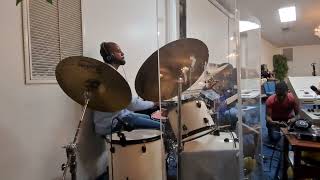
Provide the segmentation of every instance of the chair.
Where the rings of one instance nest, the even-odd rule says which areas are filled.
[[[263,85],[265,93],[268,97],[274,94],[275,94],[275,81],[268,81],[263,84]]]

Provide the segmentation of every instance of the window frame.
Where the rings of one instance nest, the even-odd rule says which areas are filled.
[[[57,84],[57,80],[54,76],[53,79],[44,79],[46,78],[40,79],[34,78],[32,75],[32,63],[31,42],[31,34],[30,21],[29,0],[24,0],[26,1],[21,2],[22,12],[22,19],[23,39],[23,45],[24,57],[25,83],[26,85],[39,84]],[[81,19],[81,24],[82,32],[81,37],[82,35],[82,40],[84,39],[84,26],[82,22],[83,22],[83,15],[82,11],[83,9],[83,5],[82,0],[78,0],[80,1]],[[84,48],[84,42],[82,41],[82,48]],[[84,49],[82,49],[82,54],[83,56]],[[50,4],[48,3],[48,5],[52,5]],[[60,53],[61,55],[61,51],[60,49]],[[60,61],[62,60],[61,58]]]

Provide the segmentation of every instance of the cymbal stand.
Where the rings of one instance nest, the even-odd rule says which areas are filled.
[[[61,168],[63,172],[63,174],[62,179],[65,180],[66,176],[67,169],[70,168],[71,179],[74,180],[78,179],[76,178],[76,174],[77,162],[76,162],[77,138],[78,138],[81,127],[82,122],[88,105],[91,95],[89,88],[87,88],[87,89],[84,93],[85,104],[84,105],[81,115],[79,123],[72,143],[70,143],[62,147],[66,149],[67,159],[67,163],[62,164]]]
[[[184,82],[182,78],[179,78],[178,83],[178,136],[177,140],[178,146],[178,155],[177,171],[178,169],[177,175],[177,179],[180,180],[181,180],[181,152],[183,151],[182,140],[182,135],[181,128],[182,130],[181,115],[181,107],[182,103],[181,100],[182,86],[183,82]]]

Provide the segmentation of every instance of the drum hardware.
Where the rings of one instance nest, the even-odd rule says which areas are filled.
[[[203,118],[204,123],[207,124],[209,121],[207,118]]]
[[[201,108],[201,104],[200,101],[196,101],[196,104],[198,108]]]
[[[186,125],[184,124],[182,127],[183,131],[187,131],[188,129]]]
[[[220,136],[220,130],[216,130],[218,131],[213,131],[213,135],[216,136]]]
[[[62,168],[63,174],[62,179],[65,180],[67,169],[70,168],[70,173],[72,177],[73,180],[76,180],[76,171],[77,165],[76,158],[77,140],[81,127],[82,122],[91,96],[91,93],[88,91],[87,90],[84,94],[85,103],[79,123],[72,143],[70,143],[67,145],[62,147],[66,149],[67,158],[67,162],[63,164],[62,163]]]
[[[315,65],[316,63],[311,63],[312,69],[312,76],[316,76],[316,71],[315,68],[316,70]]]
[[[145,153],[146,153],[146,149],[147,151],[145,144],[142,146],[142,152]]]
[[[182,138],[181,125],[182,125],[181,120],[181,107],[182,103],[181,99],[182,87],[183,82],[182,78],[179,78],[178,81],[178,134],[177,141],[178,147],[177,147],[178,152],[178,156],[177,171],[178,169],[177,176],[177,180],[181,180],[182,174],[181,158],[181,154],[183,150]]]
[[[110,151],[111,153],[115,153],[115,148],[114,147],[110,147]]]
[[[134,125],[126,121],[123,121],[123,120],[119,118],[115,118],[119,123],[121,126],[120,130],[119,131],[119,132],[123,131],[127,131],[129,132],[135,129]]]
[[[117,134],[120,139],[120,145],[124,147],[126,146],[126,141],[127,143],[125,135],[123,133],[119,132]]]
[[[77,180],[76,172],[77,164],[76,159],[77,141],[87,107],[95,110],[113,112],[124,108],[131,102],[131,92],[128,84],[118,72],[108,65],[97,60],[91,58],[80,56],[74,56],[63,59],[57,66],[55,73],[58,84],[67,95],[72,99],[83,106],[81,115],[73,141],[67,145],[62,147],[66,149],[67,158],[67,162],[61,166],[63,172],[62,179],[65,179],[68,168],[70,169],[72,180]],[[111,76],[113,78],[106,78]],[[118,92],[113,94],[112,92]],[[111,148],[110,151],[114,151]]]

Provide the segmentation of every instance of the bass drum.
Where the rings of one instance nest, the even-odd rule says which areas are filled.
[[[212,130],[214,123],[212,118],[209,113],[205,103],[203,101],[199,100],[195,100],[193,101],[187,102],[182,104],[181,109],[182,138],[185,142],[186,141],[199,137],[208,133]],[[168,116],[169,121],[176,137],[178,137],[178,108],[176,107],[169,111]]]
[[[110,180],[151,180],[149,179],[158,180],[164,180],[166,176],[165,177],[163,142],[162,144],[161,132],[157,130],[134,130],[130,132],[126,132],[116,133],[112,134],[112,140],[108,136],[107,139],[108,145],[109,177]],[[111,145],[111,141],[112,143],[112,148]]]

